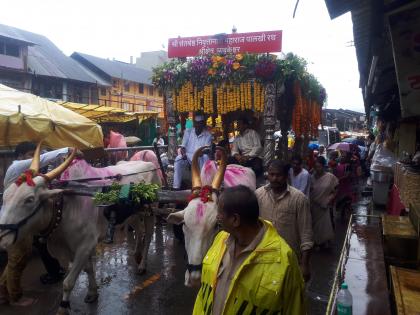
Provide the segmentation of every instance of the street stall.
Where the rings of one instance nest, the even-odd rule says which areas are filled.
[[[419,253],[420,181],[420,73],[419,52],[420,6],[418,1],[405,1],[389,3],[385,1],[381,1],[352,4],[336,1],[325,1],[332,18],[351,11],[354,28],[354,39],[360,75],[360,86],[362,90],[369,128],[376,138],[371,146],[373,155],[371,167],[371,181],[373,185],[373,198],[372,207],[379,215],[381,243],[373,238],[366,240],[382,254],[376,257],[372,251],[366,251],[366,258],[371,260],[379,257],[376,269],[369,271],[379,282],[383,278],[376,275],[385,269],[389,285],[383,288],[384,293],[389,293],[390,299],[385,295],[380,296],[379,289],[375,284],[353,288],[357,295],[366,287],[365,292],[375,293],[382,303],[392,307],[393,314],[417,314],[419,310],[420,293],[419,288],[420,276],[418,272],[420,265]],[[337,287],[333,286],[328,314],[333,314]],[[375,312],[368,308],[363,310],[359,309],[352,314],[385,314],[385,311]],[[357,250],[356,246],[350,242],[349,248],[343,248],[343,254]],[[336,282],[340,283],[344,278],[337,277]],[[346,282],[351,275],[346,271]],[[359,301],[352,306],[358,308]],[[364,12],[371,12],[367,16]],[[359,280],[355,277],[351,281]]]
[[[103,147],[103,136],[101,127],[93,121],[66,108],[59,106],[55,103],[29,93],[24,93],[0,84],[0,191],[2,191],[3,183],[3,177],[7,169],[14,159],[13,151],[11,149],[21,142],[26,141],[32,141],[37,142],[43,139],[43,144],[47,147],[54,149],[65,147],[76,147],[80,149],[90,149]]]
[[[102,128],[104,135],[108,135],[110,130],[117,130],[127,136],[137,136],[142,140],[141,145],[150,145],[156,135],[156,120],[159,113],[156,111],[151,111],[131,112],[120,108],[91,104],[86,104],[62,101],[57,102],[64,107],[69,109],[81,115],[98,123]]]
[[[173,162],[175,158],[177,145],[176,125],[180,121],[182,125],[192,113],[201,112],[209,116],[213,128],[218,126],[217,140],[229,140],[229,135],[235,131],[235,123],[241,116],[246,115],[255,121],[254,128],[260,133],[264,146],[264,163],[265,167],[275,156],[275,144],[274,131],[280,126],[282,136],[279,157],[287,157],[287,149],[288,131],[292,128],[296,136],[295,149],[302,151],[311,138],[316,136],[321,122],[321,109],[326,97],[325,90],[313,75],[307,72],[306,61],[291,53],[281,57],[267,53],[281,51],[281,31],[272,31],[268,32],[220,34],[213,36],[178,38],[169,39],[168,53],[172,60],[154,69],[153,81],[155,86],[164,91],[165,112],[169,131],[169,159]]]

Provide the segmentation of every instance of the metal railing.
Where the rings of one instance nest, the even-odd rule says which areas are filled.
[[[336,296],[340,287],[340,286],[344,279],[345,270],[345,266],[347,262],[349,255],[350,244],[350,240],[352,233],[352,226],[354,222],[353,219],[356,218],[367,218],[368,221],[372,218],[381,220],[381,216],[366,214],[352,214],[349,221],[348,226],[342,248],[339,260],[337,266],[335,274],[333,283],[330,294],[326,311],[326,315],[336,315]]]

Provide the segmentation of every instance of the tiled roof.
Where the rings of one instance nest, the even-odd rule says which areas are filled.
[[[136,67],[135,65],[114,60],[110,60],[89,55],[77,52],[76,52],[71,55],[73,59],[77,60],[94,71],[95,67],[97,71],[105,74],[109,76],[114,78],[118,78],[144,84],[152,84],[151,80],[152,72],[147,70]]]
[[[96,83],[96,80],[85,71],[81,67],[76,61],[66,55],[52,42],[44,36],[16,28],[1,24],[0,25],[0,36],[15,39],[28,44],[28,71],[37,75],[54,77],[92,83]]]

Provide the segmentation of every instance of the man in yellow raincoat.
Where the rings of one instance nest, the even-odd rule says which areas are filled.
[[[219,233],[204,258],[201,281],[201,287],[196,299],[193,315],[265,314],[279,314],[296,315],[305,314],[304,289],[304,283],[296,257],[292,250],[269,222],[259,219],[259,211],[258,202],[254,192],[243,185],[230,188],[226,188],[219,200],[217,219],[224,231]]]

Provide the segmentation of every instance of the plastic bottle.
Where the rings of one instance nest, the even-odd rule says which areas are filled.
[[[343,282],[339,291],[337,295],[337,303],[336,301],[337,309],[337,315],[351,315],[352,313],[352,296],[349,290],[348,291],[348,287],[347,283]]]

